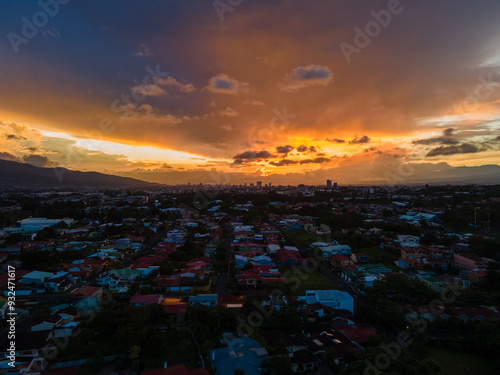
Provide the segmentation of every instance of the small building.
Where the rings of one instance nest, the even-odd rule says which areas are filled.
[[[354,299],[349,293],[338,290],[307,290],[305,295],[298,298],[308,304],[306,305],[311,305],[317,303],[337,309],[347,310],[352,313],[354,313]]]
[[[250,338],[239,338],[229,333],[224,333],[223,340],[227,346],[222,348],[215,349],[210,352],[212,364],[215,369],[215,375],[233,375],[235,370],[239,369],[244,371],[245,375],[257,375],[261,374],[261,365],[263,361],[269,357],[265,348],[261,347],[258,342]]]
[[[218,299],[218,295],[216,294],[202,294],[200,295],[194,296],[190,296],[188,301],[189,305],[202,304],[200,305],[209,306],[213,306],[217,305]]]

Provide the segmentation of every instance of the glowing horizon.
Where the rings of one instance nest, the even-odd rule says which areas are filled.
[[[4,61],[0,68],[0,148],[1,159],[124,175],[160,182],[175,180],[195,183],[211,171],[256,178],[260,176],[299,183],[305,179],[322,180],[326,176],[341,174],[346,181],[380,180],[410,164],[422,165],[425,171],[466,166],[470,168],[500,164],[500,67],[495,45],[500,39],[500,29],[494,16],[500,9],[500,4],[458,4],[445,0],[440,6],[439,17],[430,17],[427,5],[410,1],[355,3],[318,1],[313,8],[294,0],[278,6],[262,1],[244,3],[221,16],[210,3],[143,5],[137,10],[130,1],[121,3],[120,13],[135,21],[126,26],[114,12],[96,12],[94,4],[67,3],[28,42],[15,44],[10,37],[0,40]],[[4,35],[22,34],[22,19],[40,10],[35,4],[7,5],[10,13],[0,28]]]

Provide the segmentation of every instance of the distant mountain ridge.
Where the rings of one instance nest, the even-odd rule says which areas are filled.
[[[47,168],[37,167],[30,164],[21,163],[13,161],[0,160],[0,187],[12,187],[16,186],[35,187],[75,187],[79,188],[88,187],[97,187],[110,188],[114,187],[123,188],[160,186],[159,184],[147,182],[132,178],[110,175],[97,172],[89,172],[75,171],[64,168]]]

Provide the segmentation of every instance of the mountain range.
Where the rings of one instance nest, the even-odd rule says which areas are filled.
[[[66,187],[83,188],[87,187],[116,188],[135,188],[160,186],[159,184],[147,182],[132,178],[110,175],[97,172],[89,172],[75,171],[64,168],[47,168],[37,167],[30,164],[4,160],[0,160],[0,187]]]

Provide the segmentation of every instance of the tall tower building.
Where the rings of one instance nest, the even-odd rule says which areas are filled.
[[[327,180],[326,185],[327,188],[330,189],[332,188],[332,180]]]

